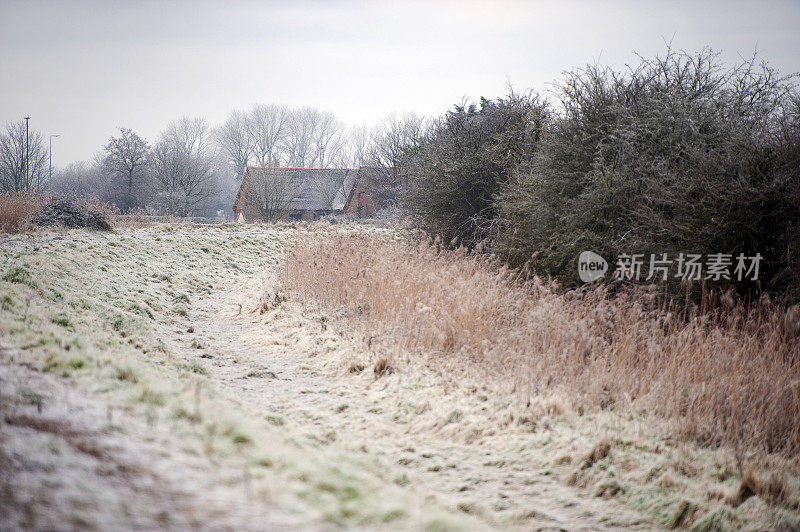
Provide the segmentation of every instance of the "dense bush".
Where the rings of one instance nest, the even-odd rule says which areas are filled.
[[[96,230],[110,231],[112,229],[104,214],[89,207],[84,203],[79,203],[67,198],[53,198],[30,217],[30,222],[35,225],[45,227],[51,226],[69,228],[86,228]]]
[[[0,232],[14,233],[21,230],[28,226],[76,228],[85,228],[108,231],[113,229],[107,219],[115,211],[107,204],[103,204],[96,200],[78,200],[63,196],[47,196],[34,192],[20,192],[13,194],[0,194]]]
[[[595,250],[612,263],[620,253],[759,253],[764,257],[760,277],[772,288],[800,287],[798,225],[800,218],[800,152],[798,148],[798,101],[792,78],[782,76],[765,64],[747,61],[730,70],[722,70],[716,54],[707,49],[695,55],[667,51],[665,56],[646,60],[622,73],[595,65],[568,74],[560,89],[563,115],[552,125],[529,167],[518,168],[494,203],[505,224],[498,246],[516,265],[529,261],[539,274],[549,274],[569,284],[577,280],[576,260],[582,250]]]
[[[480,99],[480,105],[457,106],[433,124],[418,146],[405,160],[409,180],[403,202],[406,208],[420,220],[424,228],[443,237],[448,241],[455,239],[466,244],[471,244],[485,237],[496,219],[496,205],[493,200],[512,170],[531,158],[539,143],[548,115],[547,104],[534,95],[528,94],[522,95],[511,93],[508,97],[495,100]]]

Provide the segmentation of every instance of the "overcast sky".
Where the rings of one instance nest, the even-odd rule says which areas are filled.
[[[762,57],[786,73],[800,71],[800,1],[718,2],[687,1],[419,2],[272,2],[152,1],[54,2],[0,0],[0,126],[30,114],[32,129],[62,135],[54,140],[53,159],[55,166],[92,157],[118,126],[130,127],[153,141],[168,122],[183,115],[204,117],[216,125],[234,108],[246,109],[256,102],[314,106],[333,111],[348,124],[373,123],[392,111],[411,111],[436,116],[463,98],[502,96],[509,81],[517,90],[529,88],[544,92],[563,72],[596,60],[619,67],[636,60],[633,51],[649,56],[664,50],[664,40],[671,40],[674,47],[694,51],[710,44],[730,62],[759,50]]]

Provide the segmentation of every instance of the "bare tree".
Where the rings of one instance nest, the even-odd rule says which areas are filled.
[[[146,170],[148,162],[150,147],[147,141],[128,128],[120,128],[120,137],[111,137],[108,143],[104,148],[103,165],[106,171],[123,180],[122,187],[124,191],[124,196],[118,199],[118,203],[125,207],[129,207],[143,203],[142,198],[136,195],[147,176]]]
[[[170,123],[162,134],[160,139],[170,143],[174,148],[194,157],[207,157],[211,156],[213,152],[211,128],[206,120],[201,118],[193,118],[183,117]]]
[[[311,166],[322,168],[330,167],[334,162],[341,163],[345,143],[344,134],[344,125],[336,117],[333,113],[328,112],[319,113],[313,137],[314,152]]]
[[[216,130],[214,136],[219,146],[227,156],[236,173],[238,180],[242,177],[250,159],[253,155],[255,145],[250,116],[240,111],[233,111],[222,126]]]
[[[251,139],[253,156],[257,164],[262,167],[275,166],[279,165],[281,143],[284,135],[286,134],[290,113],[286,107],[273,104],[269,105],[257,104],[253,108],[249,116],[249,135]]]
[[[302,167],[326,167],[341,160],[345,145],[344,132],[344,126],[332,112],[323,112],[317,109],[309,107],[302,107],[291,112],[287,125],[287,133],[283,140],[282,146],[289,166]]]
[[[49,184],[49,190],[58,194],[83,199],[96,198],[106,201],[113,199],[110,194],[109,183],[101,165],[85,161],[72,162],[64,168],[54,172],[52,180]]]
[[[401,116],[390,115],[385,118],[373,129],[371,143],[367,158],[368,165],[375,167],[371,175],[373,176],[372,191],[380,205],[396,204],[402,183],[403,158],[416,147],[422,134],[424,123],[423,119],[412,112]]]
[[[287,134],[283,140],[282,146],[289,166],[298,167],[305,167],[312,160],[312,156],[314,152],[314,140],[316,133],[316,129],[319,118],[320,112],[314,108],[308,107],[302,107],[291,112],[288,122]]]
[[[263,168],[253,172],[248,177],[245,191],[248,210],[256,213],[260,219],[270,222],[282,219],[289,213],[292,202],[301,192],[300,182],[294,179],[291,173],[279,168]]]
[[[350,133],[345,150],[348,167],[358,168],[367,164],[369,159],[372,148],[372,141],[370,128],[365,124],[353,128]]]
[[[5,133],[0,133],[0,190],[15,192],[40,189],[46,184],[47,176],[47,161],[48,153],[44,146],[41,134],[35,131],[30,131],[26,140],[26,123],[22,121],[7,124]]]
[[[153,200],[160,211],[174,213],[178,213],[183,205],[181,189],[181,182],[188,171],[187,159],[181,151],[176,149],[167,141],[162,139],[154,147],[152,151],[152,159],[151,172],[155,192]]]
[[[229,163],[226,155],[220,150],[215,150],[212,160],[212,165],[211,170],[214,176],[214,193],[207,205],[206,212],[215,216],[223,216],[230,211],[230,206],[234,204],[237,192],[240,188],[242,176],[236,175],[233,169]]]
[[[199,208],[203,208],[215,193],[215,184],[213,151],[210,142],[210,128],[204,119],[191,119],[184,117],[170,124],[162,134],[152,153],[152,166],[151,173],[156,194],[155,199],[156,205],[162,209],[184,216],[189,215]]]

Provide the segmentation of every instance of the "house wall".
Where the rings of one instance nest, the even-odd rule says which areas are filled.
[[[355,185],[351,194],[345,207],[345,213],[352,216],[361,217],[370,217],[374,215],[376,211],[374,202],[368,191],[361,185]]]
[[[245,190],[243,189],[240,193],[234,205],[234,211],[235,219],[238,219],[240,213],[243,215],[246,222],[252,222],[257,221],[261,218],[256,207],[247,204]]]

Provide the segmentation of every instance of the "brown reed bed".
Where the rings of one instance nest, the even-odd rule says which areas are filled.
[[[590,291],[565,293],[536,277],[526,279],[490,256],[471,254],[462,249],[447,251],[431,240],[407,241],[357,232],[300,240],[287,252],[281,280],[291,295],[346,316],[348,325],[372,335],[389,337],[395,351],[472,365],[534,396],[556,389],[566,390],[577,408],[627,408],[669,419],[675,435],[710,445],[724,444],[743,453],[760,452],[777,453],[790,458],[800,458],[800,314],[797,307],[787,308],[768,303],[734,304],[723,311],[685,317],[663,310],[647,310],[646,295],[629,293],[611,295],[602,287]]]
[[[45,204],[47,198],[41,194],[36,192],[20,192],[16,193],[0,193],[0,232],[4,232],[9,233],[17,231],[24,220],[37,211]]]

